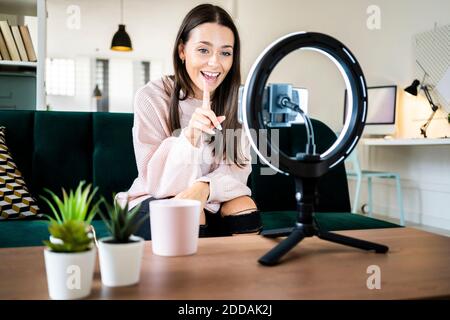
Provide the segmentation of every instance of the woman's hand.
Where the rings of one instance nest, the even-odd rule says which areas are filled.
[[[207,200],[209,196],[209,183],[205,182],[197,182],[193,184],[193,185],[179,193],[173,198],[180,199],[186,199],[199,200],[201,203],[200,220],[200,224],[205,224],[205,217],[203,209],[204,209]]]
[[[204,83],[203,94],[203,102],[202,107],[196,108],[190,119],[187,129],[184,133],[193,146],[197,146],[199,140],[201,136],[202,132],[212,135],[216,134],[215,133],[212,128],[216,128],[222,131],[221,123],[225,120],[225,116],[221,116],[217,117],[211,109],[210,102],[210,94],[207,87],[206,83]]]

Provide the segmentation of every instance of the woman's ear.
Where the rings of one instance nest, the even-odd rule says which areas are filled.
[[[185,59],[184,44],[182,43],[181,42],[178,46],[178,51],[179,57],[183,62]]]

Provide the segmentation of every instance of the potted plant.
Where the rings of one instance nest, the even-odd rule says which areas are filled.
[[[92,204],[93,199],[98,189],[96,187],[91,193],[91,186],[90,184],[83,188],[85,181],[81,181],[74,193],[71,189],[68,195],[64,188],[62,188],[63,198],[61,199],[51,191],[47,189],[43,189],[50,194],[51,198],[56,206],[56,209],[50,200],[45,197],[40,196],[48,205],[54,216],[45,215],[52,222],[56,222],[60,224],[70,220],[85,222],[89,227],[91,232],[88,234],[92,237],[94,231],[91,225],[92,220],[99,209],[99,206],[102,201],[101,199],[94,204]],[[50,241],[60,243],[60,240],[55,238],[50,234]]]
[[[96,204],[91,203],[96,191],[90,192],[90,184],[83,190],[84,181],[79,184],[75,192],[70,191],[69,196],[63,188],[63,198],[61,199],[49,190],[45,190],[52,196],[53,204],[49,199],[42,197],[48,204],[54,216],[46,216],[50,221],[49,229],[50,235],[50,240],[43,241],[47,247],[44,251],[45,262],[49,294],[52,299],[78,299],[88,296],[91,292],[96,253],[96,249],[93,243],[93,234],[90,225],[91,221],[98,210],[100,199]]]
[[[106,216],[101,210],[99,213],[107,228],[111,236],[105,238],[99,239],[98,243],[100,267],[102,283],[107,286],[111,287],[132,285],[139,282],[144,245],[144,239],[133,235],[145,220],[146,217],[138,218],[137,214],[140,206],[135,207],[129,213],[129,207],[128,200],[122,207],[116,199],[113,206],[104,201],[107,211]]]

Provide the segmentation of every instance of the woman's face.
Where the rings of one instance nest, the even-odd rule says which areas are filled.
[[[185,66],[190,78],[194,85],[195,98],[202,99],[203,87],[206,82],[207,88],[211,93],[223,82],[233,63],[233,57],[234,35],[230,29],[216,23],[204,23],[191,30],[188,41],[184,44],[180,44],[178,50],[180,59],[185,60]]]

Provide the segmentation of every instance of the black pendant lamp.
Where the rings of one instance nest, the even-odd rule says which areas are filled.
[[[123,0],[121,0],[121,24],[119,24],[119,28],[118,30],[114,35],[111,44],[111,50],[118,51],[133,51],[132,47],[131,40],[128,34],[125,29],[125,25],[123,23]]]
[[[102,98],[102,94],[99,88],[98,84],[96,84],[96,85],[93,92],[93,97],[97,98],[95,99],[100,99]]]

